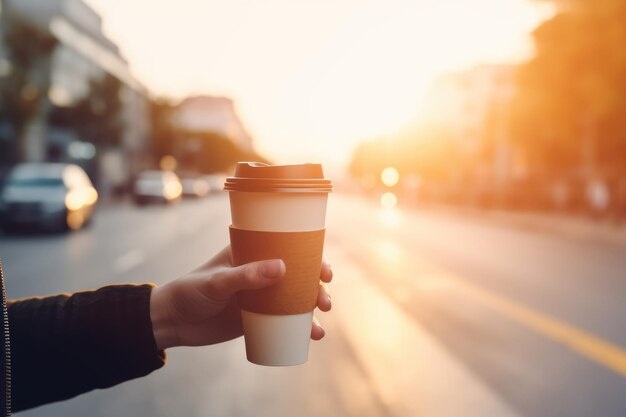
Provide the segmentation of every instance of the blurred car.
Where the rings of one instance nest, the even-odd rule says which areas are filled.
[[[197,176],[188,175],[181,178],[182,188],[182,193],[184,197],[188,197],[199,198],[204,197],[208,195],[210,191],[210,186],[208,182],[205,178]]]
[[[24,163],[16,166],[9,172],[4,187],[0,196],[0,218],[5,229],[14,230],[28,226],[36,226],[48,229],[64,230],[71,229],[77,229],[89,223],[92,217],[99,196],[85,171],[77,165],[57,163]]]
[[[144,171],[139,174],[134,184],[133,192],[135,202],[140,205],[152,202],[171,203],[179,201],[182,194],[182,185],[177,175],[170,171],[153,170],[149,171]]]
[[[221,191],[224,189],[224,183],[226,179],[226,175],[218,173],[219,174],[210,174],[203,177],[209,185],[209,192],[211,193]]]

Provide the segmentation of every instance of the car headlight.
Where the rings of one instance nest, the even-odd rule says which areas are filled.
[[[66,194],[65,201],[65,206],[68,210],[72,211],[81,209],[84,204],[84,199],[80,192],[72,190],[74,191],[70,191]]]
[[[181,195],[182,191],[182,187],[180,183],[172,181],[167,183],[163,186],[163,191],[166,198],[171,199],[177,198]]]

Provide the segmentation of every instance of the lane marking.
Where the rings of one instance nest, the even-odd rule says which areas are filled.
[[[113,263],[113,269],[115,273],[121,273],[126,272],[142,263],[146,259],[142,251],[138,249],[133,249],[127,253],[117,258]]]
[[[621,375],[626,378],[626,349],[603,339],[589,332],[579,329],[572,325],[543,313],[539,312],[507,298],[469,283],[465,280],[447,276],[451,281],[465,290],[478,302],[489,307],[512,320],[554,341],[563,345],[585,357]]]

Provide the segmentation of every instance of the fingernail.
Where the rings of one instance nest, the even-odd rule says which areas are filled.
[[[285,266],[283,261],[279,259],[268,261],[261,265],[261,274],[266,278],[277,278],[283,275]]]

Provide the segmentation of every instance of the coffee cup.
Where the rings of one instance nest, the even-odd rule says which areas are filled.
[[[241,311],[247,358],[252,363],[269,366],[291,366],[307,362],[313,313],[316,304],[321,266],[325,228],[325,217],[328,193],[332,191],[332,182],[324,177],[321,164],[279,165],[270,165],[252,162],[239,162],[234,176],[226,179],[225,188],[229,193],[232,223],[230,229],[232,258],[235,265],[266,259],[282,259],[286,266],[286,275],[278,284],[264,289],[241,291],[238,295],[238,301]]]

